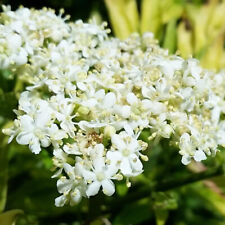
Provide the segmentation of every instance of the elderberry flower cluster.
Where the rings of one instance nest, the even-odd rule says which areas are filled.
[[[15,137],[17,142],[22,145],[28,145],[31,151],[36,154],[46,147],[53,149],[53,162],[57,172],[52,177],[58,177],[57,186],[60,195],[55,201],[56,206],[62,206],[67,203],[76,204],[84,197],[96,195],[101,189],[105,195],[111,196],[115,191],[114,180],[128,179],[138,175],[143,172],[142,160],[148,160],[147,156],[142,153],[148,147],[147,143],[138,139],[144,128],[149,130],[149,142],[163,138],[170,139],[171,143],[177,146],[182,157],[182,163],[186,165],[193,159],[199,161],[206,159],[206,155],[216,154],[218,146],[225,146],[225,122],[223,118],[225,111],[225,76],[224,72],[214,73],[201,68],[198,61],[192,58],[185,60],[176,55],[169,55],[167,51],[160,48],[154,39],[152,33],[146,33],[142,36],[135,34],[123,41],[108,36],[109,30],[105,28],[106,24],[84,23],[79,20],[74,23],[65,21],[69,18],[56,15],[53,10],[46,9],[38,10],[23,8],[13,11],[8,7],[4,7],[0,17],[0,69],[10,69],[19,79],[27,84],[26,91],[21,93],[13,127],[4,130],[4,133],[10,136],[9,142]]]

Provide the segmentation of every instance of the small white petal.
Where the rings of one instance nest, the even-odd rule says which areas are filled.
[[[182,158],[181,162],[183,163],[181,164],[188,165],[191,161],[191,157],[188,155],[183,155]]]
[[[67,200],[66,196],[62,195],[58,197],[55,199],[55,206],[60,207],[64,206]]]
[[[39,154],[41,150],[39,140],[37,138],[33,138],[30,144],[29,145],[30,150],[34,153],[37,154]]]
[[[59,192],[59,193],[63,193],[67,192],[71,190],[73,184],[71,180],[65,179],[59,179],[57,182],[57,188]]]
[[[109,178],[113,177],[117,172],[119,168],[118,166],[110,164],[107,168],[106,172],[105,170],[105,175]]]
[[[67,155],[59,148],[55,149],[54,148],[53,154],[55,157],[61,160],[66,160]]]
[[[127,123],[125,125],[124,123],[124,127],[125,131],[129,134],[127,135],[133,136],[134,134],[132,127]]]
[[[34,121],[31,117],[27,115],[24,115],[20,117],[21,128],[22,126],[24,130],[25,129],[27,130],[25,131],[32,130],[34,125]]]
[[[131,176],[132,175],[132,171],[130,163],[128,158],[123,158],[122,163],[121,161],[120,167],[122,174],[126,176]]]
[[[140,172],[138,171],[142,172],[143,166],[140,160],[137,155],[133,154],[132,155],[131,157],[130,155],[130,163],[134,171]]]
[[[137,104],[138,100],[138,99],[134,93],[129,93],[127,94],[127,98],[126,98],[128,103],[131,105],[136,104]]]
[[[100,182],[96,181],[95,181],[89,185],[87,189],[86,193],[88,197],[96,195],[99,191],[101,184]]]
[[[42,127],[42,128],[46,127],[46,124],[49,123],[49,122],[51,118],[51,111],[49,111],[46,107],[45,110],[41,112],[36,114],[35,121],[35,125],[38,127]]]
[[[116,102],[116,95],[112,92],[108,93],[107,93],[104,99],[103,105],[105,106],[103,107],[109,108],[113,106]]]
[[[63,166],[65,171],[70,178],[70,179],[74,180],[72,179],[75,179],[74,167],[73,167],[69,164],[68,163],[64,163]]]
[[[81,82],[77,82],[77,86],[80,90],[85,91],[87,90],[87,88],[85,84]]]
[[[79,155],[83,154],[79,151],[77,144],[75,143],[73,144],[69,147],[68,145],[64,145],[63,150],[68,154]]]
[[[122,156],[121,152],[117,151],[108,151],[106,156],[108,157],[106,158],[110,160],[110,164],[113,163],[114,164],[121,160]]]
[[[194,155],[194,157],[193,157],[195,161],[199,162],[206,159],[206,157],[205,153],[201,150],[197,150]]]
[[[34,135],[32,133],[28,132],[23,132],[19,134],[16,138],[16,140],[19,144],[24,145],[28,145],[30,142],[34,137]]]
[[[70,205],[73,206],[81,201],[82,196],[80,191],[77,189],[75,189],[72,193],[71,191],[70,197],[71,197],[70,201]]]
[[[62,86],[59,80],[49,80],[45,81],[45,82],[49,89],[50,90],[57,94],[58,93],[63,92]]]
[[[102,171],[105,166],[105,161],[104,157],[100,156],[95,156],[95,158],[93,160],[93,165],[95,170],[98,171]]]
[[[115,186],[113,182],[109,179],[106,179],[102,181],[103,193],[108,196],[110,196],[114,194],[115,190]]]
[[[82,169],[82,175],[87,182],[92,181],[96,179],[96,177],[95,173],[92,172],[84,169]]]
[[[124,118],[128,118],[130,116],[131,110],[130,106],[124,105],[126,106],[122,106],[121,111],[121,116]]]
[[[44,138],[40,140],[41,142],[41,146],[44,147],[48,147],[51,143],[50,139],[47,137]]]
[[[126,146],[124,142],[120,137],[119,135],[115,134],[114,134],[111,139],[112,143],[113,144],[120,150],[124,149],[125,147],[126,149]]]
[[[63,168],[62,170],[62,168],[58,170],[51,176],[51,178],[55,178],[60,176],[62,173]]]

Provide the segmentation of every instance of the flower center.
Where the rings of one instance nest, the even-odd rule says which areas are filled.
[[[44,136],[41,130],[42,129],[36,128],[34,131],[35,136],[39,138],[40,139],[42,139]]]
[[[130,155],[130,153],[129,149],[123,149],[122,153],[124,157],[125,156],[126,157]]]
[[[96,176],[98,181],[100,181],[100,182],[105,179],[105,176],[103,172],[99,172]]]

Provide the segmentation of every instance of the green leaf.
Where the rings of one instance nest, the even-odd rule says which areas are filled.
[[[17,108],[17,101],[16,94],[14,92],[10,92],[4,93],[3,90],[0,89],[0,108],[1,106],[0,112],[0,116],[2,116],[9,119],[13,119],[15,116],[13,109]]]
[[[3,225],[15,225],[16,223],[16,221],[18,217],[19,216],[24,213],[22,212],[24,211],[17,209],[13,210],[11,210],[3,213],[1,214],[0,215],[0,224]]]
[[[168,210],[159,209],[155,209],[156,220],[156,224],[159,225],[164,225],[166,223],[168,216],[169,215]]]
[[[128,190],[128,188],[125,182],[121,183],[119,183],[116,185],[116,189],[119,196],[125,196],[127,194]]]
[[[172,210],[177,209],[178,205],[177,204],[177,200],[176,196],[174,192],[166,192],[168,193],[162,192],[154,192],[152,195],[153,202],[154,206],[155,209],[168,210]]]
[[[177,209],[178,205],[177,206],[177,201],[176,197],[173,192],[167,192],[169,193],[161,192],[154,192],[152,195],[153,203],[153,207],[155,212],[156,220],[157,225],[164,225],[166,222],[169,214],[169,210],[172,210]]]
[[[193,55],[192,37],[192,32],[189,28],[188,30],[184,21],[181,21],[177,28],[177,47],[182,57],[187,58]]]
[[[12,91],[15,83],[15,81],[13,73],[9,70],[1,70],[0,68],[0,88],[7,92]]]
[[[180,18],[184,8],[184,5],[182,1],[168,0],[161,0],[160,3],[160,11],[162,15],[162,23],[165,24],[170,22],[168,21],[174,20],[178,20],[176,19]]]
[[[208,206],[209,207],[214,210],[218,213],[225,217],[225,203],[224,205],[225,200],[224,196],[217,193],[211,189],[202,184],[197,185],[191,187],[193,191],[195,191],[200,197],[205,200]],[[224,179],[223,177],[222,179]]]
[[[141,201],[143,202],[138,202],[125,205],[124,206],[124,207],[117,215],[112,223],[114,225],[121,225],[130,224],[134,225],[142,223],[148,220],[153,216],[151,213],[150,204],[149,206],[149,201]]]
[[[138,12],[137,5],[135,0],[105,0],[106,7],[108,11],[110,19],[111,24],[113,28],[113,30],[116,36],[122,39],[124,39],[128,37],[131,33],[139,31],[138,30]]]
[[[173,20],[170,20],[168,24],[167,24],[165,37],[164,40],[163,47],[169,50],[169,54],[170,52],[171,54],[175,52],[176,48],[176,19],[171,19]]]
[[[8,160],[7,156],[8,150],[5,146],[1,144],[0,151],[0,211],[1,213],[4,209],[6,204],[7,194],[7,189],[8,171]],[[3,141],[2,139],[1,142]]]
[[[156,36],[157,36],[159,29],[161,25],[161,20],[160,5],[160,1],[158,0],[142,0],[141,7],[141,33],[143,33],[149,31],[153,32]]]

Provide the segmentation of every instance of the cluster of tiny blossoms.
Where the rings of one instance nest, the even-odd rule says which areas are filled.
[[[115,191],[114,180],[128,179],[143,172],[142,160],[148,160],[147,156],[142,153],[147,147],[147,143],[137,139],[144,128],[149,130],[149,143],[155,139],[166,138],[179,148],[179,152],[182,156],[182,163],[186,165],[193,159],[199,161],[206,159],[206,155],[214,154],[219,146],[225,146],[225,122],[222,118],[225,111],[225,74],[221,72],[216,74],[201,68],[197,60],[191,58],[186,60],[174,55],[169,55],[167,51],[160,48],[150,32],[141,36],[135,34],[123,41],[108,36],[109,30],[105,29],[104,23],[100,26],[94,23],[88,24],[79,20],[74,23],[64,22],[69,18],[56,15],[53,10],[45,9],[39,10],[20,8],[14,12],[8,7],[4,7],[0,17],[0,69],[9,69],[21,80],[27,83],[27,88],[20,96],[17,114],[13,127],[3,131],[10,136],[9,142],[15,137],[17,142],[22,145],[28,145],[31,151],[37,155],[43,148],[53,149],[53,162],[57,172],[52,177],[58,177],[57,186],[60,195],[55,201],[56,206],[62,206],[67,203],[76,204],[84,197],[96,195],[101,189],[105,195],[111,196]]]

